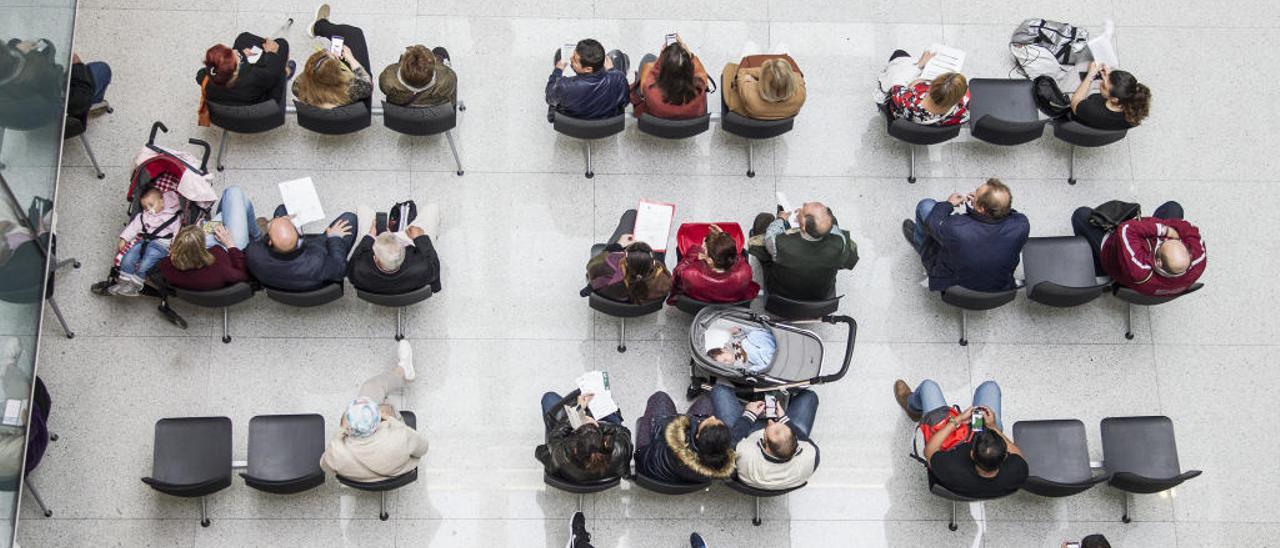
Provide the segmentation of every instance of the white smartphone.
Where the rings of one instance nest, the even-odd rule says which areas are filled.
[[[260,47],[254,46],[250,48],[250,54],[246,57],[246,61],[250,64],[254,64],[262,57],[263,51]]]
[[[344,42],[344,37],[340,36],[333,36],[329,38],[331,42],[330,47],[330,53],[341,58],[343,52]]]
[[[676,43],[679,39],[678,33],[671,33],[665,35],[665,42],[664,46],[669,45],[673,43]]]
[[[765,395],[765,418],[775,418],[778,416],[777,411],[777,402],[775,397],[771,395]]]
[[[565,64],[563,71],[563,76],[573,76],[577,73],[573,70],[571,61],[576,49],[576,44],[564,44],[561,48],[561,54],[560,58]]]

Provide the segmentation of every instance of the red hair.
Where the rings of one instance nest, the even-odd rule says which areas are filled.
[[[239,60],[235,52],[230,48],[224,45],[219,44],[209,48],[206,52],[204,63],[210,79],[210,83],[221,86],[225,85],[233,78]]]

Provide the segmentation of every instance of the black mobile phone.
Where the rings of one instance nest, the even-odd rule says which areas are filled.
[[[378,212],[376,215],[376,233],[380,234],[387,231],[388,215],[386,212]]]

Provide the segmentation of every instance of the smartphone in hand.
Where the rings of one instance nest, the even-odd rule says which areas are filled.
[[[344,37],[340,36],[332,36],[330,39],[330,53],[335,56],[341,57],[343,53],[344,41]]]
[[[769,395],[765,395],[765,418],[778,418],[776,397]]]

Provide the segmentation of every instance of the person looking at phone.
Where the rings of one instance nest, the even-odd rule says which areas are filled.
[[[681,39],[676,35],[661,51],[660,55],[646,54],[641,60],[630,96],[634,114],[637,118],[646,113],[662,119],[687,119],[700,117],[707,114],[706,93],[711,81],[701,62]]]
[[[402,294],[417,290],[430,284],[433,292],[439,292],[441,288],[440,276],[441,272],[440,262],[434,243],[438,240],[439,228],[439,214],[437,204],[426,204],[417,224],[411,224],[414,219],[406,219],[403,224],[408,227],[402,232],[393,231],[379,226],[377,222],[371,223],[367,234],[363,236],[348,260],[347,275],[353,286],[367,292],[381,294]]]
[[[579,388],[563,397],[553,391],[543,394],[541,403],[545,428],[546,442],[535,449],[535,458],[543,464],[546,473],[574,482],[581,483],[629,474],[632,451],[631,432],[624,425],[620,410],[598,419],[592,416],[589,406],[594,394],[584,394]]]
[[[993,381],[983,382],[974,392],[972,406],[953,416],[940,387],[935,381],[926,379],[913,391],[905,381],[898,379],[894,385],[894,397],[911,420],[936,428],[924,447],[923,456],[931,473],[931,479],[958,495],[976,498],[993,498],[1014,494],[1028,478],[1029,468],[1018,447],[1003,434],[1000,411],[1001,393],[999,386]],[[961,442],[944,449],[944,443],[952,438],[957,429],[969,429],[972,433]],[[982,426],[980,431],[973,427],[975,413],[981,413]]]
[[[710,349],[706,354],[719,363],[730,367],[741,366],[749,373],[757,374],[766,371],[771,365],[776,352],[776,341],[773,335],[768,329],[760,328],[744,328],[735,326],[731,328],[731,338],[723,347]]]
[[[956,285],[972,290],[989,292],[1004,291],[1017,287],[1013,275],[1020,260],[1020,253],[1029,236],[1029,219],[1012,208],[1011,190],[998,179],[991,178],[967,195],[955,192],[943,202],[925,198],[917,204],[915,220],[904,220],[902,226],[903,235],[920,256],[928,275],[930,291],[941,291]],[[965,213],[955,214],[956,208],[965,206]]]
[[[1105,65],[1095,62],[1091,62],[1087,74],[1070,97],[1073,119],[1089,127],[1106,130],[1126,130],[1137,126],[1148,116],[1150,109],[1151,93],[1149,88],[1140,82],[1129,72],[1111,69]],[[1092,85],[1096,79],[1100,82],[1097,91],[1093,90]]]
[[[621,51],[613,50],[606,53],[600,42],[588,38],[578,42],[570,59],[563,59],[561,50],[557,49],[554,58],[554,68],[548,79],[545,89],[545,98],[548,105],[548,122],[554,122],[555,112],[581,119],[604,119],[622,114],[629,101],[629,86],[626,75],[629,67],[629,58]],[[565,76],[566,67],[570,68],[571,76]]]
[[[294,73],[295,65],[289,58],[289,43],[283,38],[264,38],[245,32],[236,37],[231,47],[219,44],[206,49],[203,66],[196,75],[196,82],[202,86],[203,99],[220,105],[237,106],[253,105],[269,100],[276,100],[281,110],[285,109],[285,95],[287,80]]]
[[[744,404],[739,401],[731,387],[717,384],[709,394],[717,417],[729,426],[735,446],[738,480],[752,487],[768,490],[780,490],[800,486],[809,480],[819,463],[819,450],[810,437],[818,403],[817,394],[809,390],[800,390],[791,396],[788,406],[771,396],[766,399],[775,404],[771,409],[766,401],[754,401]]]
[[[273,218],[266,224],[265,235],[251,242],[245,251],[248,269],[253,276],[265,286],[286,291],[306,291],[316,289],[330,283],[341,283],[346,272],[347,257],[354,243],[353,227],[358,226],[358,218],[354,213],[344,212],[333,221],[322,235],[302,235],[283,204],[276,208]]]
[[[791,299],[810,300],[822,300],[834,297],[836,273],[840,270],[852,270],[858,262],[857,246],[848,233],[840,229],[830,208],[819,202],[807,202],[794,211],[784,211],[780,205],[776,214],[760,213],[754,221],[748,251],[759,260],[764,270],[766,290]],[[793,218],[797,226],[791,224]]]
[[[321,4],[317,10],[316,18],[308,30],[308,36],[329,38],[331,47],[326,50],[315,52],[307,59],[300,74],[293,84],[293,93],[300,102],[317,108],[328,109],[345,106],[360,101],[369,102],[373,88],[372,80],[369,72],[369,55],[363,32],[360,28],[349,25],[335,24],[329,21],[330,9],[329,4]]]

